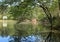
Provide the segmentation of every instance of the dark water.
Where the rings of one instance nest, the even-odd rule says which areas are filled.
[[[0,28],[0,42],[45,42],[47,36],[48,36],[49,32],[40,32],[42,31],[38,29],[42,27],[35,28],[35,25],[33,28],[30,24],[28,25],[24,24],[23,26],[23,24],[19,25],[13,25],[13,27],[11,23],[10,25],[9,25],[6,27],[4,27]],[[51,37],[47,39],[47,41],[46,42],[60,42],[60,33],[58,32],[53,32]],[[47,29],[46,28],[46,30],[47,30]],[[51,39],[50,40],[50,38],[51,38]]]
[[[25,32],[23,33],[23,31],[14,31],[14,29],[7,29],[7,28],[5,28],[0,31],[0,40],[1,42],[42,42],[43,41],[43,37],[41,37],[41,35],[35,35],[32,33],[32,34],[28,34],[27,33],[25,34]],[[20,35],[19,33],[21,33]],[[15,32],[17,32],[15,33]],[[22,33],[23,33],[23,34]]]
[[[13,29],[9,29],[5,28],[5,31],[3,28],[0,32],[0,41],[3,42],[45,42],[46,37],[48,36],[49,32],[36,33],[35,35],[35,32],[30,34],[30,31],[29,34],[27,32],[26,34],[24,30],[24,32],[22,31],[14,31]],[[51,39],[50,42],[60,42],[60,33],[52,33]],[[47,42],[49,41],[49,37],[47,40]]]

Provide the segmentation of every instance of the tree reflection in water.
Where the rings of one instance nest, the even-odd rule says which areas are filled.
[[[38,36],[38,37],[33,35],[31,36],[23,37],[22,36],[20,40],[18,37],[13,37],[13,40],[8,41],[11,42],[42,42],[43,39]]]
[[[8,38],[9,42],[43,42],[44,39],[45,41],[45,39],[48,34],[47,32],[41,33],[40,30],[39,31],[37,26],[34,27],[34,29],[31,23],[29,24],[20,23],[18,24],[17,24],[13,27],[15,28],[7,28],[9,27],[5,28],[0,28],[0,34],[2,37],[6,37],[10,36],[9,40]],[[51,39],[52,37],[51,42],[60,42],[60,33],[53,33]],[[40,28],[40,27],[39,26],[39,28]]]
[[[32,24],[31,24],[19,23],[21,24],[16,24],[15,27],[15,34],[13,36],[14,40],[13,41],[16,42],[36,42],[34,41],[39,42],[38,40],[41,39],[36,36],[33,35],[36,34],[34,29],[33,31],[33,29]],[[9,41],[11,42],[11,41],[13,40]]]

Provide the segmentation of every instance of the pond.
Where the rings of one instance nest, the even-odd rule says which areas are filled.
[[[48,31],[48,29],[43,28],[44,30],[41,29],[38,29],[42,27],[38,27],[38,28],[36,26],[32,26],[31,24],[25,24],[26,23],[16,24],[14,21],[11,22],[12,21],[8,22],[7,27],[2,27],[2,26],[0,26],[0,42],[45,42],[46,38],[48,36],[49,32],[45,32],[45,31]],[[49,37],[46,42],[60,42],[60,33],[59,32],[52,32],[51,40]],[[0,23],[0,25],[2,25],[2,23]],[[40,31],[42,30],[43,32]],[[16,24],[16,25],[15,24]],[[45,30],[45,31],[44,31]],[[50,39],[50,40],[49,40]]]
[[[24,37],[26,38],[22,37],[21,36],[21,40],[19,39],[18,38],[18,37],[13,38],[13,36],[11,39],[11,36],[4,37],[0,36],[0,41],[3,42],[42,42],[43,39],[41,37],[32,35],[33,36]]]

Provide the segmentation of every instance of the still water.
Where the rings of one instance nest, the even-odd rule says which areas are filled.
[[[41,35],[28,34],[24,34],[23,31],[20,35],[17,31],[17,34],[15,33],[16,31],[11,30],[10,32],[10,29],[5,28],[1,30],[0,33],[0,41],[3,42],[42,42],[43,41],[43,37],[41,37]],[[22,35],[22,33],[23,33],[23,34]]]
[[[47,31],[48,29],[44,28],[42,29],[41,27],[38,26],[33,26],[31,24],[22,24],[22,23],[21,24],[17,24],[15,25],[15,23],[12,22],[12,23],[9,23],[7,24],[7,27],[2,27],[2,26],[0,26],[0,42],[45,42],[46,38],[48,36],[49,32],[44,32],[44,30]],[[49,37],[46,42],[60,42],[60,33],[57,32],[54,32],[52,33],[51,39]],[[43,32],[41,32],[41,29]],[[43,29],[45,29],[43,30]],[[50,39],[50,41],[49,40]],[[13,24],[12,23],[13,23]]]
[[[33,36],[29,36],[24,38],[25,37],[21,37],[21,40],[20,40],[18,38],[19,37],[17,37],[14,39],[15,38],[11,38],[10,36],[5,37],[1,37],[0,35],[0,41],[3,42],[14,42],[14,41],[17,42],[19,42],[17,41],[19,40],[19,41],[21,42],[42,42],[43,39],[40,37]],[[16,41],[15,39],[16,39],[17,39],[18,39],[18,40]]]

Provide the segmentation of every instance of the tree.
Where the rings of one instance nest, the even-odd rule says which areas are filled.
[[[17,14],[17,12],[19,13],[18,15],[19,17],[23,14],[24,14],[24,16],[23,16],[24,18],[20,18],[24,20],[25,18],[24,16],[25,16],[26,10],[28,7],[27,6],[30,5],[30,6],[33,5],[33,3],[34,3],[34,5],[39,4],[39,6],[43,9],[48,19],[50,24],[51,24],[51,30],[52,30],[52,26],[53,24],[52,23],[53,20],[52,19],[53,19],[52,16],[47,6],[47,3],[45,1],[43,2],[43,1],[39,1],[40,3],[35,3],[35,1],[32,0],[32,1],[31,0],[29,1],[29,0],[25,0],[23,3],[20,3],[20,7],[18,6],[18,8],[16,7],[16,10],[13,10],[16,11],[16,13],[15,12],[12,12],[14,14],[13,16],[15,16],[15,15],[17,16],[16,14]],[[47,38],[48,40],[49,36],[51,37],[51,33],[52,33],[52,31],[49,34]],[[18,9],[21,10],[18,12]],[[32,3],[32,2],[34,2]],[[21,15],[19,16],[19,15]],[[37,2],[37,1],[36,1]],[[48,1],[47,1],[48,2]],[[30,8],[31,9],[31,8]],[[16,11],[17,10],[17,11]],[[30,11],[30,10],[29,10]],[[20,13],[19,13],[20,12]],[[20,13],[21,13],[21,14]],[[29,14],[29,13],[28,13]],[[21,21],[21,20],[20,20]]]
[[[60,0],[58,0],[59,9],[60,11]]]
[[[0,13],[3,14],[4,14],[5,11],[6,13],[7,5],[6,6],[3,4],[1,4],[0,7]]]
[[[34,0],[24,0],[24,2],[21,2],[19,1],[20,2],[16,1],[16,2],[11,0],[10,2],[12,2],[12,4],[11,5],[15,2],[15,4],[18,2],[19,4],[18,5],[13,5],[13,6],[11,6],[11,11],[10,12],[14,16],[15,19],[18,19],[19,21],[18,23],[20,23],[22,21],[26,19],[30,19],[31,17],[30,15],[32,15],[31,13],[33,12],[31,7],[33,6],[35,7],[38,4],[40,6],[40,8],[42,8],[45,13],[46,17],[47,17],[51,26],[50,26],[51,28],[50,29],[51,31],[50,31],[49,35],[47,36],[47,40],[49,37],[51,37],[51,34],[52,34],[52,29],[53,29],[53,15],[51,13],[50,9],[51,9],[50,5],[53,5],[51,4],[52,3],[52,0],[39,0],[38,1],[36,0],[34,1]],[[10,3],[7,3],[10,4]],[[60,5],[60,3],[59,4]],[[55,9],[53,8],[53,9]],[[59,0],[58,0],[59,1]],[[29,16],[28,16],[29,15]],[[27,16],[28,16],[28,17]],[[29,17],[30,16],[30,17]]]

